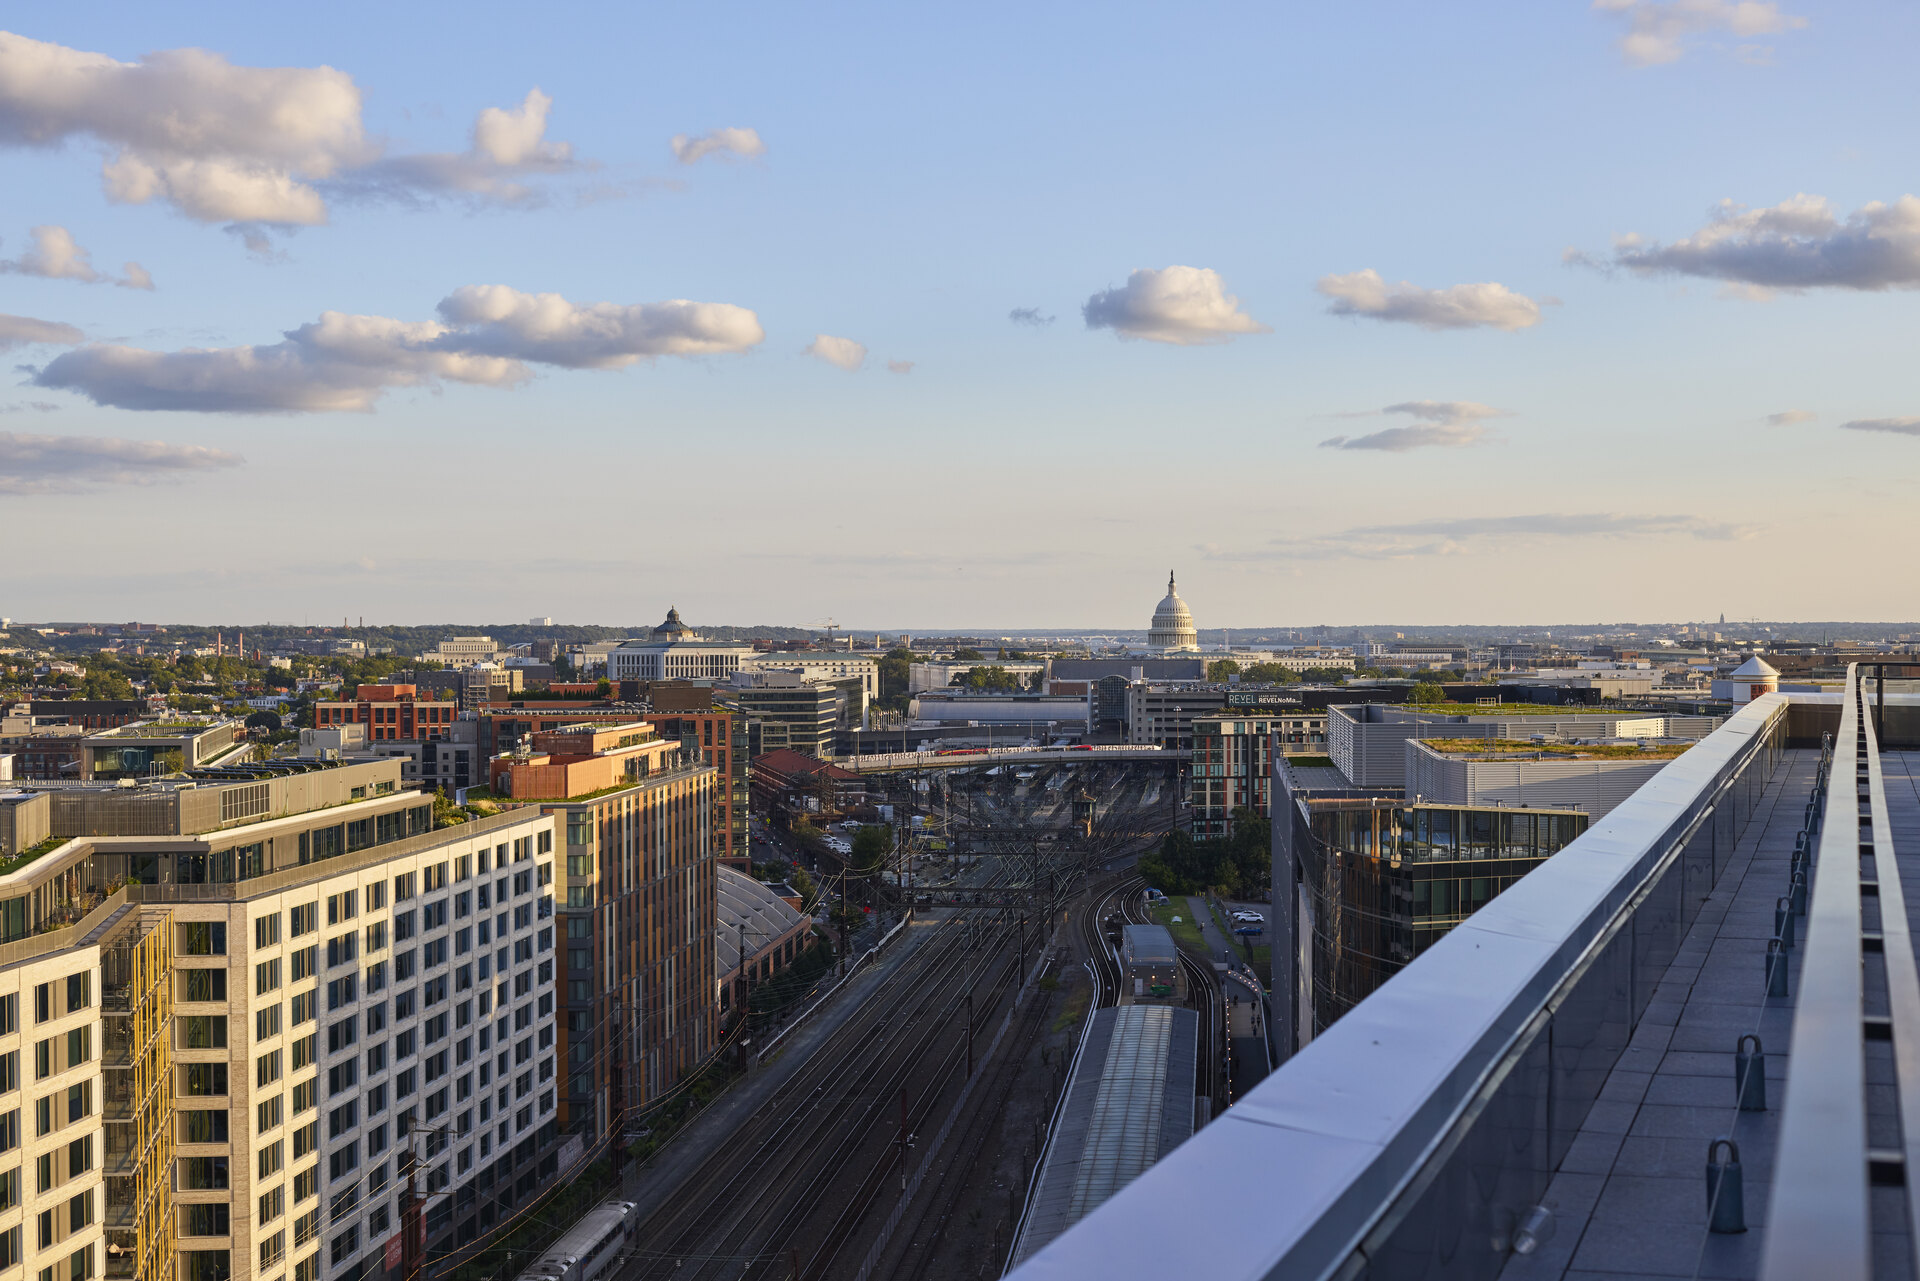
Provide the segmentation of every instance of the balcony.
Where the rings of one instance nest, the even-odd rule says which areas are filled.
[[[1093,1277],[1121,1281],[1197,1274],[1237,1281],[1344,1277],[1533,1281],[1574,1276],[1857,1279],[1920,1274],[1920,972],[1909,927],[1899,854],[1920,854],[1920,752],[1879,749],[1920,746],[1920,696],[1888,694],[1856,668],[1843,694],[1762,695],[1568,846],[1442,938],[1190,1140],[1021,1265],[1019,1281]],[[1709,1143],[1723,1134],[1740,1146],[1744,1220],[1707,1195]],[[1767,1111],[1739,1107],[1735,1044],[1749,1034],[1761,1040]],[[1276,974],[1275,1024],[1288,1028],[1291,987]],[[1812,880],[1804,915],[1791,910],[1794,873]]]

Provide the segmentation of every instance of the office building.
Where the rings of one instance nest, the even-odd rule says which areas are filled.
[[[359,685],[354,700],[318,701],[314,706],[315,730],[302,730],[302,755],[317,755],[360,750],[401,760],[406,785],[451,793],[486,782],[479,723],[453,702],[426,697],[412,684]],[[329,732],[356,727],[366,736],[363,746],[353,747],[349,739]],[[484,664],[467,672],[484,670]]]
[[[1401,789],[1406,783],[1406,740],[1424,738],[1470,738],[1555,741],[1633,738],[1698,740],[1718,726],[1720,718],[1637,712],[1597,713],[1568,712],[1536,704],[1507,704],[1454,712],[1375,704],[1328,707],[1328,753],[1343,773],[1358,786]]]
[[[818,757],[830,756],[834,748],[833,732],[838,725],[859,723],[848,717],[848,691],[835,684],[807,680],[794,673],[774,671],[739,672],[734,684],[715,690],[716,696],[743,716],[761,723],[763,734],[768,726],[780,726],[778,746]],[[775,744],[762,739],[763,750],[773,750]]]
[[[875,657],[835,651],[793,651],[778,653],[752,653],[741,658],[736,671],[775,671],[793,673],[805,680],[843,685],[858,694],[855,713],[874,703],[879,697],[879,667]]]
[[[1422,802],[1578,809],[1594,819],[1604,816],[1693,744],[1689,742],[1626,740],[1609,743],[1554,743],[1476,738],[1472,739],[1407,739],[1405,795]]]
[[[1275,1018],[1294,1010],[1301,1045],[1316,1036],[1471,914],[1586,831],[1592,816],[1568,809],[1443,805],[1350,794],[1322,794],[1300,784],[1283,760],[1276,765],[1273,821],[1275,897],[1272,982],[1276,991]]]
[[[366,726],[369,742],[420,741],[450,737],[453,725],[459,718],[459,708],[452,702],[421,699],[415,686],[409,684],[379,685],[358,685],[354,700],[318,700],[313,707],[315,728],[328,728],[342,724],[355,723]]]

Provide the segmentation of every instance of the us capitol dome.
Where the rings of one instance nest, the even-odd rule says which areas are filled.
[[[1170,652],[1197,651],[1199,647],[1197,632],[1191,611],[1176,591],[1173,572],[1170,570],[1167,594],[1156,607],[1147,641],[1150,648]]]

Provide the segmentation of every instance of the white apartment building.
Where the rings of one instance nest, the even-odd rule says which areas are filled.
[[[187,836],[78,837],[0,880],[0,1053],[0,1279],[16,1264],[37,1281],[230,1281],[363,1281],[401,1255],[409,1166],[415,1162],[426,1250],[451,1263],[558,1175],[554,819],[527,808],[435,831],[425,796],[401,792]]]

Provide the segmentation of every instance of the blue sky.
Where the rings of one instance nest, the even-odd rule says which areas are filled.
[[[890,7],[332,6],[323,14],[255,6],[94,6],[16,15],[0,84],[0,314],[75,327],[79,340],[15,343],[0,404],[0,520],[14,549],[0,613],[28,618],[638,621],[676,604],[692,620],[905,626],[1143,626],[1171,565],[1203,625],[1729,617],[1913,618],[1912,589],[1840,544],[1910,542],[1920,469],[1911,347],[1920,247],[1897,202],[1915,189],[1916,134],[1898,98],[1920,21],[1906,6],[1606,4],[982,8],[932,13]],[[237,68],[335,68],[358,90],[360,142],[312,187],[326,222],[240,226],[180,191],[211,153],[112,136],[170,92],[228,115],[250,165],[279,146],[274,119],[244,119],[190,66],[164,86],[133,72],[89,102],[46,98],[43,44],[131,63],[196,47]],[[251,412],[239,393],[145,387],[185,349],[268,347],[329,311],[439,327],[385,343],[366,410],[318,410],[254,372],[246,393],[301,412]],[[480,284],[586,304],[708,303],[696,355],[655,354],[663,312],[632,313],[612,358],[534,341],[516,318],[435,309]],[[478,113],[521,108],[535,86],[552,100],[541,142],[571,146],[567,160],[502,168],[471,159]],[[62,227],[103,279],[34,275],[32,227]],[[671,139],[750,128],[763,152],[676,161]],[[102,166],[129,152],[176,183],[171,196],[123,179],[112,200]],[[1701,238],[1720,202],[1770,210],[1806,193],[1829,211],[1802,205]],[[1417,287],[1388,308],[1329,278],[1367,271]],[[853,372],[807,353],[819,334],[867,349]],[[417,178],[431,153],[492,194]],[[433,372],[478,360],[519,361],[515,372]],[[116,288],[131,260],[155,288]]]

